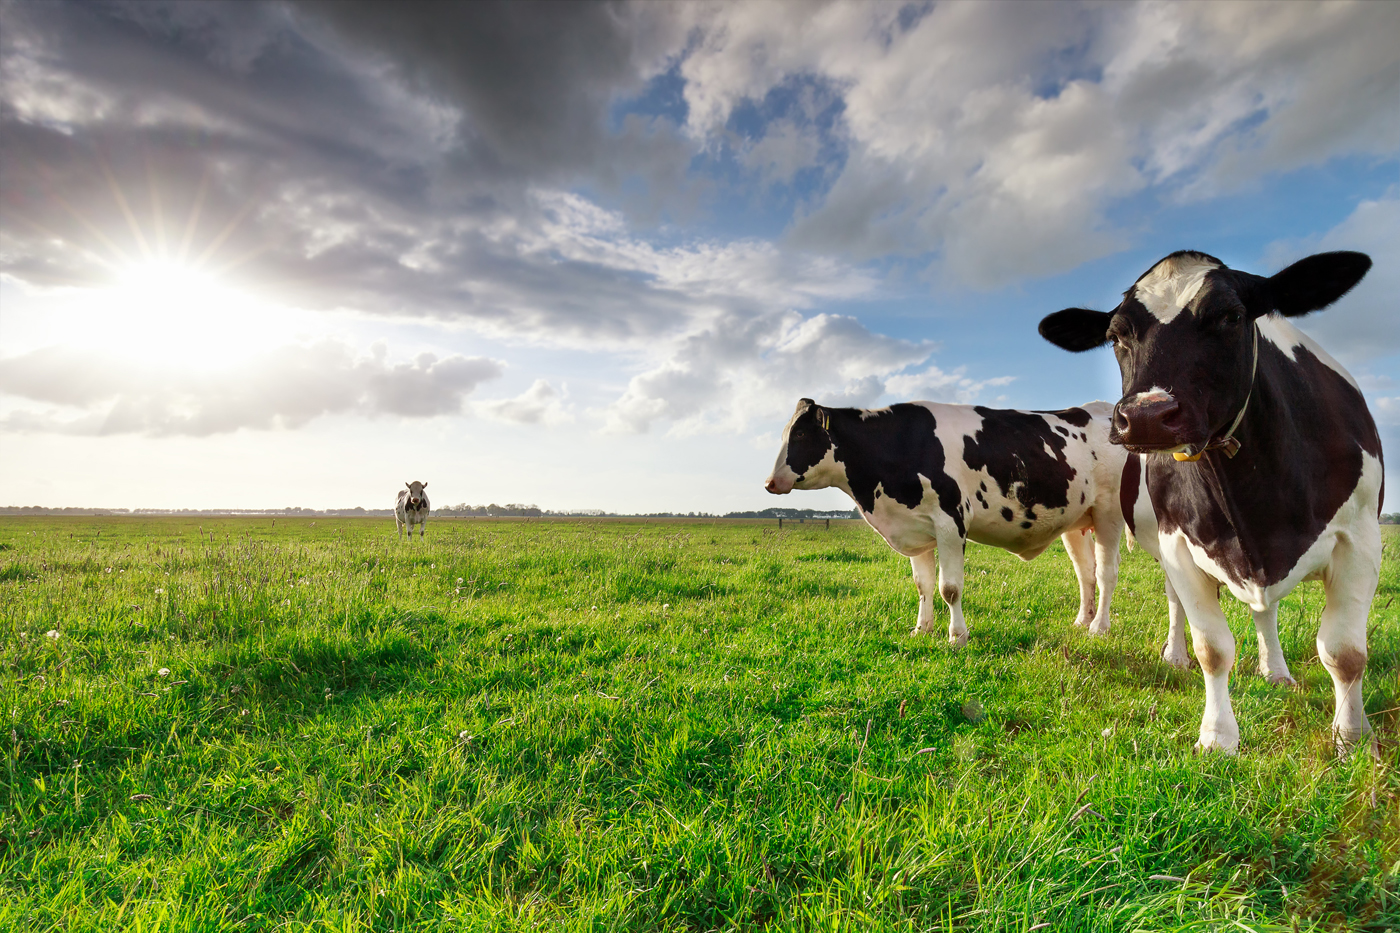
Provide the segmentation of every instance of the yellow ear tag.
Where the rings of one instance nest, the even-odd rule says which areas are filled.
[[[1195,462],[1200,460],[1203,455],[1204,451],[1193,455],[1182,452],[1174,452],[1172,455],[1174,459],[1180,462]]]

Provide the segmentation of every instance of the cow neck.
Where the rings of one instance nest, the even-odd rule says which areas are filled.
[[[1200,460],[1206,452],[1217,449],[1223,449],[1227,457],[1234,458],[1240,450],[1241,441],[1234,436],[1243,420],[1253,393],[1257,376],[1259,331],[1256,320],[1252,325],[1253,345],[1250,386],[1240,410],[1230,425],[1224,432],[1213,437],[1195,454],[1188,454],[1184,452],[1177,452],[1172,455],[1175,460],[1183,462],[1195,462]]]

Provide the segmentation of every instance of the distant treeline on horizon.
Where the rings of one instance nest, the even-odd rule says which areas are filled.
[[[860,518],[858,510],[828,510],[780,508],[723,513],[693,512],[616,513],[602,510],[542,510],[538,506],[513,503],[475,506],[463,503],[432,510],[432,516],[442,518],[460,517],[693,518],[815,520]],[[10,506],[0,508],[0,515],[183,516],[393,517],[393,509],[366,509],[361,507],[322,510],[293,507],[278,509],[114,509],[70,507]],[[1400,515],[1394,517],[1400,523]]]

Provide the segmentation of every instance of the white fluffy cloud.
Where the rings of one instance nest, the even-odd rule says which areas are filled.
[[[526,391],[513,398],[477,402],[473,407],[478,413],[496,420],[524,424],[557,424],[574,420],[574,416],[565,403],[566,393],[553,387],[547,380],[537,379]]]
[[[326,341],[310,346],[285,346],[228,369],[166,372],[94,352],[51,347],[0,360],[0,391],[33,403],[61,406],[53,410],[22,409],[8,414],[2,423],[9,430],[105,435],[130,433],[205,436],[243,429],[297,428],[322,415],[335,414],[419,418],[460,413],[465,398],[482,382],[501,376],[502,364],[491,359],[454,356],[441,359],[426,353],[409,362],[391,362],[379,346],[370,356],[358,356],[342,343]]]
[[[1261,176],[1353,152],[1392,156],[1400,146],[1400,8],[1394,4],[1347,2],[1316,4],[1250,3],[1092,5],[951,3],[934,5],[911,25],[898,4],[828,4],[794,17],[786,4],[740,4],[706,8],[700,39],[682,63],[691,134],[712,136],[744,101],[760,100],[798,75],[840,88],[847,157],[835,183],[792,228],[793,243],[862,259],[890,254],[939,255],[945,275],[984,287],[1054,273],[1121,248],[1132,230],[1118,230],[1108,211],[1121,197],[1159,188],[1170,197],[1200,196],[1241,186]],[[791,130],[779,124],[776,146]]]

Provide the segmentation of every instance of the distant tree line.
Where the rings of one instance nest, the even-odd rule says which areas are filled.
[[[857,519],[861,517],[858,509],[842,510],[826,510],[779,508],[770,508],[758,511],[727,512],[723,517],[730,518],[779,519],[792,520]]]
[[[1388,513],[1380,515],[1380,523],[1383,524],[1400,525],[1400,513]]]
[[[830,510],[771,508],[758,511],[740,511],[724,513],[694,512],[617,513],[594,509],[576,510],[542,510],[537,505],[516,503],[480,505],[458,504],[432,509],[435,517],[514,517],[696,518],[813,520],[834,519],[859,519],[858,510]],[[320,510],[297,507],[277,509],[112,509],[72,507],[10,506],[0,508],[0,515],[57,515],[112,516],[123,515],[154,516],[159,515],[192,516],[389,517],[394,514],[392,509],[366,509],[362,507]],[[1400,521],[1400,516],[1385,516],[1387,520]]]

